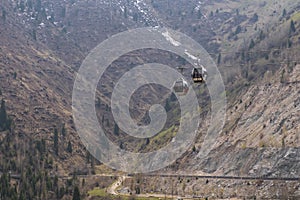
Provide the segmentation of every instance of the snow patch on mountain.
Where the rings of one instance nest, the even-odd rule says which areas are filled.
[[[181,43],[172,38],[169,32],[167,31],[165,32],[162,33],[162,34],[165,38],[165,39],[171,43],[172,45],[176,46],[180,46],[181,44]]]
[[[194,10],[199,11],[203,3],[200,1],[198,1],[197,5],[194,9]]]
[[[190,53],[186,50],[185,49],[185,54],[190,58],[193,60],[198,60],[198,58]]]

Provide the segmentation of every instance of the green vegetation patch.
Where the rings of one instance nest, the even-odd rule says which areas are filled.
[[[106,189],[95,188],[92,190],[88,191],[88,194],[91,196],[107,196],[108,195],[105,190]]]
[[[161,145],[163,140],[163,142],[169,141],[176,135],[175,126],[173,126],[168,129],[160,133],[154,137],[153,138],[150,143],[153,144],[153,143],[157,145]]]
[[[296,13],[292,15],[291,19],[294,21],[300,21],[300,12],[296,12]]]

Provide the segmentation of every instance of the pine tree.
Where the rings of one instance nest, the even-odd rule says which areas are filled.
[[[72,200],[81,200],[80,193],[78,186],[75,186],[73,194],[73,196]]]
[[[119,134],[119,128],[117,124],[115,124],[114,129],[114,134],[118,136]]]
[[[198,10],[198,15],[197,13],[198,19],[200,19],[202,18],[202,14],[201,10]]]
[[[54,143],[54,151],[57,156],[58,154],[58,131],[55,127],[54,134],[54,141],[53,139]]]
[[[284,9],[282,15],[282,17],[285,17],[287,13],[286,10],[287,9]]]
[[[37,40],[37,37],[36,30],[33,30],[32,32],[32,36],[35,41]]]
[[[127,20],[128,16],[127,7],[125,5],[124,10],[124,18],[126,18]]]
[[[102,118],[101,123],[104,124],[105,120],[104,115],[102,115]]]
[[[72,153],[72,145],[70,141],[68,142],[67,151],[70,153]]]
[[[61,131],[62,137],[65,138],[66,136],[66,131],[65,124],[63,124]]]
[[[296,32],[295,24],[293,20],[291,20],[290,27],[290,33],[292,33]]]
[[[19,7],[22,13],[23,11],[24,13],[25,7],[25,2],[22,0],[19,5]]]
[[[51,13],[50,20],[50,22],[54,23],[54,13]]]
[[[259,39],[262,40],[265,38],[265,35],[262,29],[260,32]]]
[[[16,79],[17,77],[17,72],[14,72],[13,74],[13,78]]]
[[[238,25],[235,31],[235,33],[236,35],[240,33],[241,33],[242,29],[240,25]]]
[[[192,151],[195,152],[196,152],[196,148],[197,147],[193,146]]]
[[[257,22],[259,18],[257,13],[255,13],[252,18],[252,20],[251,18],[252,23],[256,23]]]
[[[6,11],[3,7],[2,12],[2,17],[3,21],[6,21]]]
[[[101,105],[101,101],[100,97],[97,97],[96,106],[99,108]]]
[[[221,59],[222,59],[221,53],[219,53],[217,63],[220,64],[221,63]]]
[[[253,39],[252,38],[249,46],[249,49],[252,49],[255,45],[255,43]]]
[[[7,126],[7,115],[6,111],[5,102],[4,100],[1,101],[0,114],[0,130],[6,130]]]
[[[167,99],[166,100],[165,105],[165,109],[167,112],[171,110],[170,102],[169,98]]]
[[[246,58],[245,54],[244,50],[243,52],[242,50],[241,56],[241,60],[244,61],[245,61],[245,56]]]

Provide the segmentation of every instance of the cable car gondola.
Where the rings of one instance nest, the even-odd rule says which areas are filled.
[[[188,81],[186,81],[182,78],[178,78],[180,79],[176,80],[173,86],[173,89],[176,94],[180,96],[183,96],[187,94],[189,90],[189,86],[187,82]]]
[[[194,83],[202,83],[206,81],[207,73],[205,68],[204,67],[198,68],[194,67],[196,68],[193,68],[191,76]]]

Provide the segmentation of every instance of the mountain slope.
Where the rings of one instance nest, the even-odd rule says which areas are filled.
[[[203,45],[216,61],[221,72],[227,89],[228,105],[226,123],[214,149],[206,159],[200,159],[197,155],[203,141],[203,136],[209,124],[210,110],[207,89],[202,86],[198,92],[199,102],[203,108],[201,115],[203,121],[199,130],[200,134],[193,147],[171,166],[172,172],[208,173],[223,175],[279,176],[300,177],[299,146],[299,94],[300,68],[297,64],[299,55],[299,3],[291,0],[278,2],[270,1],[190,1],[138,0],[132,1],[120,0],[82,1],[14,0],[1,2],[0,23],[0,100],[5,100],[8,115],[13,119],[12,129],[0,132],[1,152],[0,172],[12,171],[19,175],[25,175],[24,166],[32,166],[32,170],[37,174],[42,172],[49,175],[50,179],[54,176],[64,176],[78,170],[84,173],[95,170],[95,162],[85,150],[76,132],[72,117],[71,96],[76,73],[83,60],[94,47],[112,35],[133,28],[149,26],[166,26],[184,33]],[[147,140],[138,140],[127,136],[121,131],[117,138],[113,133],[115,126],[110,107],[110,97],[116,82],[124,72],[135,66],[151,62],[157,62],[177,67],[181,66],[192,67],[179,57],[169,52],[149,50],[132,52],[116,60],[99,84],[96,104],[99,121],[106,125],[107,133],[115,143],[128,150],[143,152],[158,149],[172,140],[178,121],[178,103],[168,96],[166,91],[154,86],[145,87],[133,95],[132,102],[133,118],[143,124],[149,123],[148,109],[154,102],[170,106],[168,122],[162,134]],[[40,180],[41,187],[46,184],[46,176]],[[6,149],[12,149],[11,154]],[[61,180],[60,185],[66,184]]]

